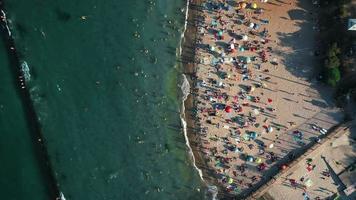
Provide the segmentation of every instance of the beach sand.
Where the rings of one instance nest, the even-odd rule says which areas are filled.
[[[185,74],[190,75],[189,79],[192,86],[191,94],[186,101],[186,113],[190,142],[193,148],[198,167],[203,170],[205,179],[208,183],[217,185],[220,189],[220,195],[234,196],[240,194],[243,198],[278,171],[277,165],[291,152],[304,151],[308,144],[322,133],[312,130],[310,125],[314,123],[326,130],[339,123],[342,119],[342,113],[332,105],[332,90],[316,81],[316,68],[319,58],[313,55],[317,47],[317,31],[313,28],[316,24],[316,8],[307,0],[296,1],[292,0],[262,2],[258,1],[247,1],[247,7],[236,11],[237,3],[233,1],[205,1],[200,7],[193,6],[200,1],[193,2],[190,11],[190,15],[182,59],[185,66]],[[251,3],[256,3],[264,11],[260,14],[255,14],[256,9],[248,8]],[[250,23],[256,24],[260,27],[249,28]],[[266,53],[265,62],[262,61],[262,52]],[[265,170],[258,170],[263,162]],[[262,24],[262,20],[267,20],[268,24]],[[220,6],[224,7],[233,9],[219,9]],[[235,51],[230,51],[233,43]],[[188,44],[197,44],[194,48]],[[261,35],[264,30],[266,37]],[[222,34],[222,39],[219,35],[220,30]],[[226,2],[219,5],[217,2]],[[251,160],[247,161],[249,155]],[[251,58],[250,63],[247,57]],[[301,132],[292,132],[296,130]]]

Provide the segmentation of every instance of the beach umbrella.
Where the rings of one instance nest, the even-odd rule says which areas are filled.
[[[273,132],[273,127],[272,126],[268,126],[267,130],[269,134],[270,133]]]
[[[254,158],[253,157],[249,155],[249,156],[246,157],[246,160],[249,162],[253,162],[254,160]]]
[[[253,140],[257,138],[257,136],[258,136],[256,132],[250,132],[249,134],[251,139],[253,139]]]
[[[251,58],[250,57],[246,57],[246,63],[250,63],[251,62]]]
[[[262,171],[262,170],[266,170],[264,169],[268,166],[264,163],[262,163],[258,165],[258,169]]]
[[[257,24],[255,24],[253,28],[256,30],[259,29],[260,26]]]
[[[248,40],[248,36],[247,35],[243,35],[242,38],[243,41],[247,41]]]
[[[231,106],[226,106],[225,108],[225,112],[229,113],[233,111],[231,110],[233,110]]]
[[[246,141],[250,139],[248,134],[244,134],[242,138]]]
[[[305,182],[305,186],[307,187],[311,187],[313,184],[312,180],[311,179],[307,179]]]
[[[269,146],[269,148],[273,148],[274,146],[274,144],[272,142]]]
[[[282,164],[280,168],[283,170],[287,169],[287,165],[285,164],[283,164],[283,166]]]
[[[255,24],[251,22],[249,25],[250,28],[253,28]]]
[[[256,3],[252,3],[252,6],[250,6],[254,9],[258,9],[256,8],[258,7]]]
[[[233,179],[230,177],[229,176],[228,183],[231,184],[233,183]]]
[[[245,2],[241,2],[240,4],[240,8],[245,9],[247,5]]]
[[[260,114],[260,113],[257,109],[253,109],[254,116],[255,114],[256,116]]]
[[[268,103],[272,103],[272,99],[270,98],[266,99],[268,100]]]
[[[312,171],[313,169],[312,165],[308,164],[307,168],[306,168],[308,172]]]
[[[218,33],[218,36],[222,36],[223,35],[223,31],[220,30]]]
[[[212,20],[211,24],[213,25],[211,26],[216,26],[217,25],[217,21],[213,20]]]
[[[255,161],[258,165],[259,164],[262,163],[262,159],[258,157],[257,157]]]

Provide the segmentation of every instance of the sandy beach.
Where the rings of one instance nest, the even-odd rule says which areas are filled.
[[[294,154],[304,151],[311,142],[315,142],[331,128],[342,120],[342,113],[332,105],[332,91],[317,81],[315,69],[319,58],[313,54],[317,49],[316,7],[309,1],[281,0],[264,3],[260,1],[226,1],[210,0],[203,3],[196,1],[191,5],[190,16],[184,48],[183,61],[192,86],[191,94],[186,102],[189,135],[198,167],[203,170],[205,180],[211,184],[216,185],[220,188],[219,195],[245,197],[252,191],[269,179],[283,166],[286,158],[293,159]],[[189,50],[189,41],[196,44],[195,51]]]

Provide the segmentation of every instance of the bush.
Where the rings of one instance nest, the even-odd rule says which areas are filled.
[[[333,43],[330,47],[327,52],[327,57],[325,61],[325,65],[326,79],[327,83],[332,86],[336,86],[338,81],[340,80],[340,61],[338,57],[339,53],[340,55],[340,50],[337,46],[337,43]]]
[[[332,86],[336,86],[341,77],[339,68],[332,68],[328,69],[327,79],[327,83]]]
[[[340,18],[344,18],[348,16],[348,14],[347,10],[345,6],[340,6],[339,11],[339,16]]]

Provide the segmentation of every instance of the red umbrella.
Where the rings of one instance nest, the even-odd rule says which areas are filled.
[[[283,164],[280,168],[283,170],[285,170],[287,167],[287,165]]]
[[[232,112],[232,107],[230,106],[226,106],[225,109],[226,112],[228,113]]]
[[[271,103],[272,101],[272,99],[270,98],[268,98],[268,103]]]
[[[267,166],[265,163],[260,163],[262,164],[258,165],[258,169],[261,171],[265,170]]]

